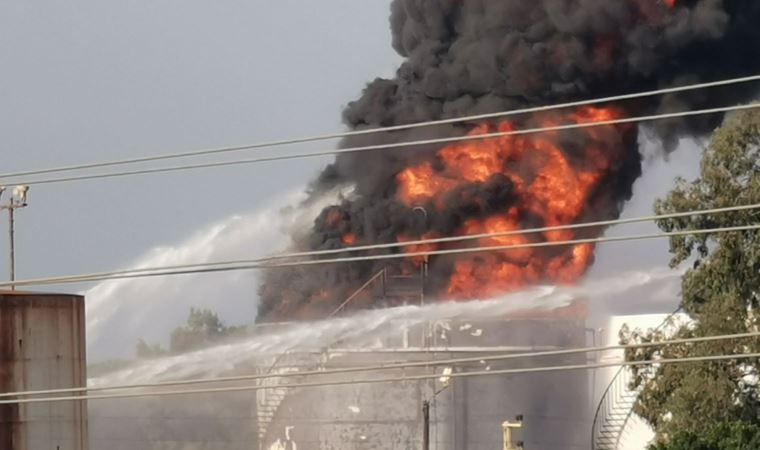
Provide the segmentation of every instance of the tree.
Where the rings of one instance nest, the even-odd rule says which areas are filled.
[[[168,351],[159,344],[153,344],[153,345],[146,343],[143,339],[139,339],[136,345],[136,354],[137,358],[142,359],[148,359],[161,357],[167,355]]]
[[[760,426],[742,421],[724,422],[717,425],[708,427],[697,433],[680,432],[666,443],[655,444],[651,450],[755,450],[760,449]]]
[[[226,326],[220,319],[217,314],[207,309],[199,309],[191,308],[187,322],[185,326],[179,327],[171,333],[170,342],[170,351],[175,354],[199,349],[227,338],[238,336],[243,334],[245,327]]]
[[[739,360],[635,367],[632,387],[641,391],[634,410],[655,429],[657,435],[654,449],[728,449],[749,448],[728,445],[721,436],[731,430],[752,428],[760,423],[760,403],[758,383],[758,360]],[[670,241],[671,267],[692,263],[682,280],[682,310],[692,320],[669,333],[622,333],[624,342],[656,341],[676,337],[693,337],[752,332],[758,331],[758,302],[760,298],[760,231],[743,231],[672,237]],[[691,182],[680,179],[666,198],[655,202],[656,213],[661,214],[756,204],[760,204],[760,111],[750,111],[729,116],[712,138],[704,153],[699,178]],[[634,360],[754,352],[760,351],[760,339],[737,340],[641,349],[627,352],[627,359]],[[657,225],[664,231],[684,231],[760,224],[760,212],[755,209],[735,212],[661,220]],[[712,441],[705,441],[700,437],[706,428],[714,428],[716,435]],[[707,442],[706,446],[684,446],[690,439]]]
[[[154,358],[168,355],[188,352],[221,342],[226,339],[243,336],[246,331],[246,326],[227,326],[212,310],[191,308],[185,325],[178,327],[172,331],[168,350],[163,348],[160,344],[151,345],[140,339],[136,346],[136,353],[138,358]]]

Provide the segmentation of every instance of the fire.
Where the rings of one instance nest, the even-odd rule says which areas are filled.
[[[409,254],[424,252],[432,252],[437,250],[441,247],[434,243],[430,244],[414,244],[403,247],[404,251]],[[429,240],[441,238],[442,236],[437,233],[432,232],[430,233],[426,233],[421,236],[419,240]],[[425,260],[426,256],[415,256],[411,258],[415,266],[421,265]],[[417,240],[404,235],[402,235],[397,238],[397,242],[402,243]]]
[[[356,238],[355,234],[352,233],[348,233],[342,236],[342,240],[343,244],[348,245],[354,245],[356,242]]]
[[[582,215],[589,200],[620,156],[621,146],[602,145],[614,141],[622,127],[607,124],[575,131],[583,134],[584,148],[562,149],[559,132],[528,135],[514,135],[468,141],[445,147],[437,152],[438,165],[428,162],[404,169],[396,177],[398,199],[411,208],[428,203],[438,210],[445,210],[458,188],[486,182],[497,177],[510,184],[514,201],[502,211],[464,221],[456,235],[510,233],[505,236],[482,238],[470,244],[483,247],[520,245],[533,243],[572,240],[578,237],[575,229],[529,234],[520,233],[527,225],[551,227],[575,223]],[[467,254],[456,259],[446,292],[453,298],[468,298],[485,297],[517,289],[527,284],[543,281],[562,283],[571,283],[583,275],[593,260],[593,244],[583,244],[572,246],[510,249],[496,252]],[[540,126],[553,126],[570,123],[604,122],[622,117],[618,109],[585,107],[563,116],[547,115],[539,118]],[[471,130],[470,136],[515,130],[514,124],[504,121],[496,125],[482,124]]]
[[[673,8],[677,6],[677,4],[678,0],[664,0],[665,3],[668,7]]]

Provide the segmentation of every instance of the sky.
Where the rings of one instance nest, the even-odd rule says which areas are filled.
[[[152,2],[87,0],[70,4],[44,0],[37,2],[0,1],[0,169],[4,172],[240,144],[343,130],[339,115],[345,103],[358,96],[365,83],[376,75],[390,75],[399,60],[389,45],[388,2],[357,2],[349,0],[332,0],[326,4],[294,0],[209,2],[189,0]],[[30,193],[30,207],[18,214],[18,278],[89,271],[122,266],[154,246],[175,241],[222,217],[254,210],[274,195],[301,186],[319,170],[326,160],[302,160],[256,166],[35,187]],[[2,257],[0,272],[7,273],[7,260]]]
[[[372,78],[392,75],[401,58],[391,49],[388,22],[390,0],[307,2],[300,0],[211,2],[194,0],[170,0],[158,2],[87,0],[71,3],[46,0],[31,2],[0,0],[0,172],[6,172],[243,144],[344,130],[340,112]],[[252,223],[277,226],[276,210],[293,202],[293,198],[329,159],[321,158],[238,167],[32,187],[29,207],[17,213],[17,271],[19,279],[118,269],[149,261],[186,261],[188,257],[219,256],[254,257],[278,242],[262,231],[262,239],[247,238],[247,245],[235,248],[234,241],[224,241],[226,252],[186,252],[177,260],[177,250],[208,243],[203,237],[221,229]],[[669,190],[676,175],[695,176],[700,152],[694,143],[686,143],[666,161],[658,157],[647,158],[644,177],[636,184],[634,198],[625,211],[625,217],[650,214],[652,201]],[[602,245],[590,276],[602,276],[621,271],[667,264],[667,241]],[[120,296],[108,297],[128,305],[144,294],[151,303],[160,302],[163,291],[175,307],[151,312],[172,317],[157,329],[182,322],[186,305],[224,294],[223,286],[213,295],[214,285],[231,280],[209,277],[202,295],[189,296],[174,281],[156,285],[134,284]],[[208,300],[229,322],[252,316],[255,306],[255,280],[247,280],[230,301]],[[609,234],[655,232],[650,224],[611,229]],[[7,258],[0,258],[0,275],[8,272]],[[0,256],[7,253],[7,239],[0,239]],[[323,149],[331,143],[308,145],[303,149]],[[657,153],[654,143],[646,143],[648,155]],[[249,152],[236,154],[232,158],[253,156]]]

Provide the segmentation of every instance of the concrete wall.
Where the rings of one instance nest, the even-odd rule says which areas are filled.
[[[10,392],[79,387],[86,385],[85,321],[84,298],[80,296],[0,292],[0,392]],[[87,408],[85,402],[59,402],[12,405],[0,405],[0,450],[87,450]]]

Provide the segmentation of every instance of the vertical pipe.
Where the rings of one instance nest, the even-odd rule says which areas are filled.
[[[421,265],[420,270],[419,290],[420,296],[420,307],[423,307],[425,304],[425,294],[424,290],[425,286],[425,271],[427,256]],[[422,326],[421,338],[422,342],[421,341],[422,348],[427,348],[429,345],[429,339],[428,337],[430,333],[431,323],[430,321],[426,321]]]
[[[424,298],[422,286],[423,286],[424,274],[424,263],[420,266],[419,273],[419,277],[418,284],[417,288],[419,289],[419,305],[421,308],[424,304]]]
[[[9,215],[9,257],[10,277],[10,281],[14,282],[16,277],[15,270],[15,228],[14,208],[12,204],[8,207]],[[15,285],[11,284],[11,290],[15,292]]]
[[[386,305],[387,297],[386,293],[387,291],[387,267],[382,269],[382,274],[381,278],[382,294],[382,302],[385,308]]]
[[[430,446],[430,413],[430,402],[426,400],[422,403],[423,423],[423,431],[422,450],[429,450]]]

